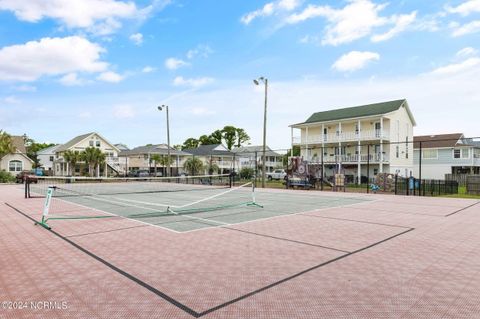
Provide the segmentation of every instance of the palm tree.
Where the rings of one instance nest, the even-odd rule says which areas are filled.
[[[196,172],[200,171],[202,170],[204,166],[202,161],[200,159],[193,157],[188,159],[187,159],[184,164],[184,169],[192,176],[196,174]]]
[[[152,156],[151,154],[150,160],[154,162],[154,167],[155,177],[157,173],[157,165],[160,164],[162,159],[160,155],[158,154],[153,154]]]
[[[93,171],[96,166],[98,168],[101,164],[105,163],[106,157],[104,153],[102,153],[100,149],[93,147],[87,147],[81,154],[81,158],[88,166],[89,175],[93,177]]]
[[[82,160],[80,152],[78,151],[76,151],[68,150],[64,152],[63,157],[65,161],[69,164],[69,175],[73,175],[72,176],[75,174],[76,164],[80,161]]]
[[[174,158],[163,155],[161,158],[160,164],[165,168],[172,165],[173,163],[173,159]],[[170,176],[171,176],[171,171],[167,173],[169,174],[164,174]]]
[[[4,131],[0,130],[0,159],[4,156],[8,154],[16,152],[15,151],[15,147],[14,147],[12,139],[10,135]]]

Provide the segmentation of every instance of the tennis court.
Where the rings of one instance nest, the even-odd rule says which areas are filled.
[[[480,247],[480,206],[478,200],[470,200],[264,189],[254,189],[251,184],[231,185],[226,182],[202,182],[195,184],[168,185],[167,190],[147,187],[145,181],[128,181],[128,185],[102,181],[101,187],[96,183],[58,183],[49,210],[51,231],[33,224],[41,219],[45,204],[44,196],[34,196],[42,191],[41,183],[31,186],[32,198],[24,199],[24,189],[18,186],[1,186],[0,247],[5,253],[0,264],[1,300],[62,301],[68,303],[65,309],[48,310],[48,316],[59,318],[204,318],[474,318],[478,314]],[[5,310],[6,317],[24,318],[45,314],[45,310]]]
[[[28,184],[30,196],[41,198],[46,195],[48,187],[55,187],[49,209],[49,219],[54,225],[56,220],[115,218],[125,218],[179,232],[190,231],[212,227],[224,226],[284,215],[295,214],[319,209],[356,204],[371,201],[360,197],[315,196],[315,194],[300,194],[286,193],[279,197],[277,193],[257,192],[252,181],[239,185],[232,185],[227,174],[207,176],[191,177],[187,180],[175,178],[126,179],[101,179],[39,178],[38,184]]]

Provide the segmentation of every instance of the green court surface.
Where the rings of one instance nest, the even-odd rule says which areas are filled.
[[[205,187],[183,190],[174,189],[170,191],[129,193],[125,192],[106,194],[94,194],[69,193],[52,198],[48,224],[55,228],[56,219],[92,219],[107,216],[113,216],[108,218],[118,218],[118,216],[157,226],[178,232],[184,232],[213,227],[223,226],[279,216],[368,202],[366,198],[351,196],[345,196],[325,195],[312,192],[295,193],[283,191],[259,190],[253,191],[252,185],[248,184],[241,187],[229,188]],[[114,185],[103,185],[109,189],[115,189]],[[36,186],[32,186],[33,192]],[[102,193],[93,191],[91,193]]]

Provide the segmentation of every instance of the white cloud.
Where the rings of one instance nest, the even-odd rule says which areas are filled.
[[[240,21],[246,25],[250,24],[253,20],[259,17],[263,17],[272,15],[274,11],[274,6],[273,2],[272,2],[265,4],[263,8],[250,12],[241,17]]]
[[[468,58],[468,59],[459,63],[455,63],[440,67],[432,71],[431,74],[436,75],[451,75],[469,71],[479,66],[480,66],[480,58],[478,57],[471,57],[473,58]]]
[[[19,99],[14,96],[9,96],[5,98],[4,97],[4,102],[8,104],[19,104],[22,102]]]
[[[385,25],[389,23],[389,19],[379,16],[379,12],[385,8],[386,4],[376,4],[368,0],[351,0],[343,9],[334,9],[329,6],[322,6],[310,5],[300,13],[290,15],[286,20],[287,23],[292,24],[298,23],[316,17],[325,17],[329,22],[325,29],[326,33],[322,41],[323,45],[337,45],[351,42],[371,34],[373,28]]]
[[[343,72],[349,72],[361,69],[365,67],[369,62],[375,61],[380,59],[380,54],[373,52],[368,52],[352,51],[348,53],[341,56],[332,66],[333,69]]]
[[[13,12],[19,20],[35,23],[45,18],[57,20],[62,24],[70,28],[83,28],[90,32],[102,34],[110,34],[121,26],[120,19],[127,19],[142,18],[152,7],[141,9],[137,8],[134,2],[129,1],[103,0],[84,0],[80,1],[64,0],[0,0],[0,10],[7,10]]]
[[[300,0],[281,0],[274,2],[270,2],[266,4],[261,8],[250,12],[242,16],[240,20],[243,24],[247,25],[251,23],[255,18],[265,17],[273,15],[277,12],[285,11],[289,11],[293,10],[299,6],[301,2]]]
[[[142,69],[142,73],[151,73],[155,71],[157,69],[155,68],[150,66],[146,66]]]
[[[417,12],[413,12],[410,14],[395,16],[394,15],[391,19],[395,25],[391,29],[384,33],[372,36],[371,40],[374,42],[379,42],[391,39],[396,35],[404,31],[414,22],[416,18]]]
[[[135,117],[136,114],[134,108],[130,105],[118,105],[113,107],[113,113],[114,117],[121,119],[126,119]]]
[[[211,115],[216,113],[214,111],[209,109],[205,107],[194,107],[189,111],[194,115],[200,116],[207,115]]]
[[[208,45],[201,45],[203,44],[199,45],[194,49],[189,50],[186,55],[188,59],[192,59],[198,56],[205,58],[207,58],[211,53],[212,55],[213,51]]]
[[[180,59],[174,58],[168,58],[165,62],[165,67],[170,70],[175,70],[181,67],[183,67],[189,65],[189,63],[184,61]]]
[[[301,3],[301,1],[297,0],[282,0],[278,2],[278,7],[279,7],[285,10],[289,11],[293,10],[298,7]]]
[[[38,89],[34,86],[28,85],[20,85],[13,88],[17,91],[24,92],[36,92],[37,90]]]
[[[466,16],[472,13],[479,12],[480,12],[480,0],[468,0],[463,3],[455,7],[453,7],[447,6],[446,8],[447,12],[452,13],[460,14],[461,15]]]
[[[478,50],[474,48],[470,47],[466,47],[458,51],[456,54],[457,57],[466,57],[477,56],[478,54]]]
[[[81,85],[85,84],[85,81],[79,78],[78,77],[77,73],[71,73],[64,75],[60,80],[59,79],[60,83],[66,86],[81,86]]]
[[[449,27],[453,28],[452,35],[453,37],[457,37],[469,34],[480,32],[480,20],[477,20],[461,25],[457,23],[451,23]]]
[[[138,46],[142,44],[143,42],[143,35],[140,33],[136,33],[131,35],[130,35],[129,39],[136,45]]]
[[[106,70],[108,63],[100,61],[100,54],[105,50],[97,44],[91,42],[84,38],[77,36],[62,38],[44,38],[39,41],[31,41],[24,44],[5,47],[0,49],[0,80],[29,81],[34,81],[42,76],[49,75],[57,75],[75,72],[100,72]]]
[[[179,76],[174,79],[173,84],[173,85],[178,86],[184,86],[199,87],[204,86],[213,82],[215,80],[212,78],[208,77],[192,78],[188,79],[181,77],[183,76]]]
[[[123,80],[125,77],[119,74],[112,71],[108,71],[100,74],[97,78],[97,80],[104,81],[104,82],[117,83]]]

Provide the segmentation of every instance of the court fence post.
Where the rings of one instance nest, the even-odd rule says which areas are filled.
[[[370,174],[370,144],[368,144],[367,147],[367,184],[367,193],[369,193]]]
[[[325,190],[324,189],[324,181],[325,173],[324,168],[325,170],[324,163],[324,146],[322,146],[321,151],[321,163],[322,167],[321,174],[322,172],[321,179],[321,191]]]

